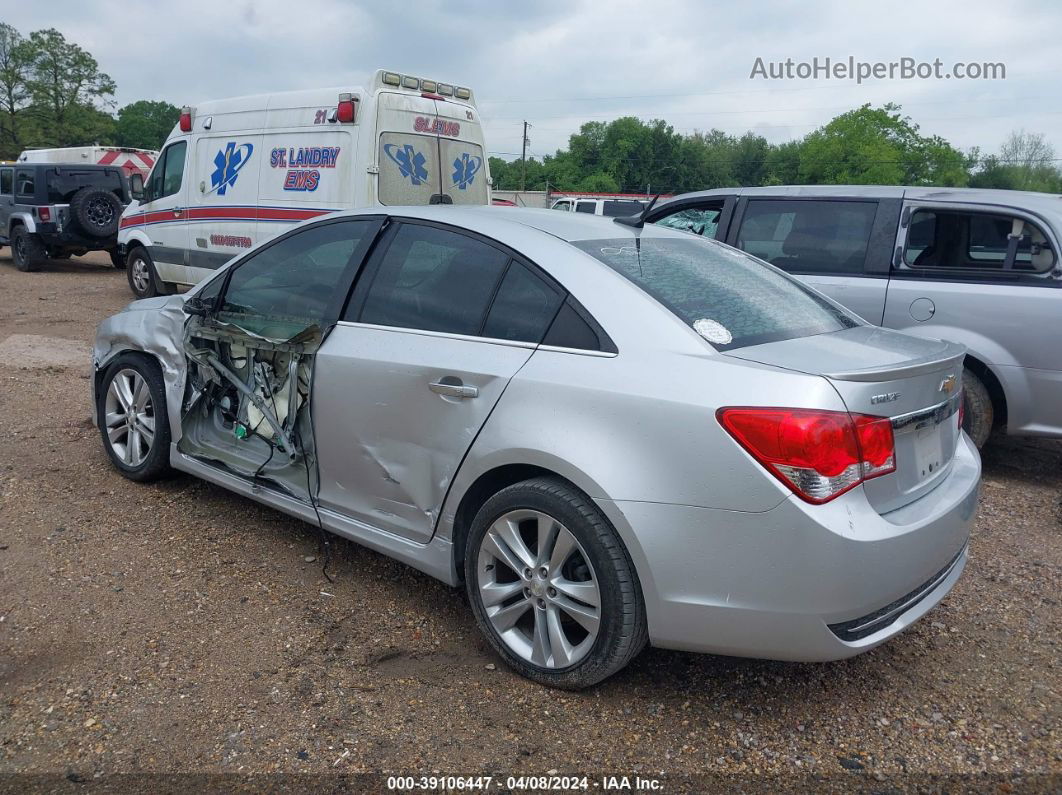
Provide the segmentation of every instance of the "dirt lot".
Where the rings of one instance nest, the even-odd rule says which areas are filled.
[[[831,664],[787,664],[647,650],[622,674],[582,695],[549,691],[515,676],[487,649],[459,592],[345,540],[336,540],[331,583],[322,576],[317,529],[186,476],[148,487],[125,481],[110,467],[89,419],[88,349],[97,321],[130,301],[124,275],[99,258],[74,259],[37,273],[16,272],[5,249],[0,255],[0,742],[0,773],[56,773],[87,778],[119,772],[375,771],[519,774],[565,772],[662,774],[773,773],[790,782],[812,773],[854,785],[917,780],[923,774],[966,774],[960,781],[1040,789],[1060,785],[1062,443],[998,440],[986,449],[982,506],[966,574],[944,603],[906,634],[857,659]]]

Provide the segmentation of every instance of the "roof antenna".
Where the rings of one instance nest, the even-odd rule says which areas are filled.
[[[633,228],[640,229],[644,227],[646,217],[656,203],[660,196],[658,193],[652,199],[644,208],[640,214],[626,217],[614,217],[613,221],[617,223],[633,227]]]

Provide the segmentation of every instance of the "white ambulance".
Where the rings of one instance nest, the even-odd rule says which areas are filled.
[[[133,200],[121,217],[118,242],[126,258],[130,288],[138,298],[173,292],[177,285],[196,284],[234,256],[300,222],[338,210],[377,206],[445,204],[490,205],[490,181],[482,127],[471,89],[381,69],[368,89],[345,87],[253,96],[208,102],[184,109],[146,182],[131,177]]]

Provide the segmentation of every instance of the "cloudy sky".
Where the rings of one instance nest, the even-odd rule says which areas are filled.
[[[1012,129],[1042,132],[1062,154],[1062,84],[1057,77],[1062,5],[1052,0],[933,2],[760,2],[710,3],[705,0],[526,0],[522,2],[447,0],[369,2],[365,0],[191,0],[151,4],[134,0],[56,0],[6,3],[0,18],[24,32],[52,26],[90,51],[117,83],[117,104],[148,98],[183,104],[249,93],[364,82],[380,67],[473,87],[487,125],[488,149],[508,159],[520,152],[521,121],[532,123],[530,151],[537,156],[554,152],[586,119],[607,120],[623,115],[665,119],[681,132],[718,128],[733,134],[754,130],[775,142],[801,137],[831,117],[862,103],[898,102],[926,133],[940,134],[957,146],[994,152]],[[749,79],[757,57],[769,62],[849,59],[866,62],[941,59],[945,73],[956,63],[1005,63],[1006,79],[854,80]]]

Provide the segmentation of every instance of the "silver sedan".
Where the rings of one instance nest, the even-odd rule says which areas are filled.
[[[922,616],[946,595],[963,571],[981,471],[977,452],[961,431],[962,347],[877,329],[766,263],[714,241],[638,222],[532,210],[422,207],[334,215],[291,230],[248,251],[187,294],[137,301],[101,324],[94,347],[93,405],[105,450],[122,475],[143,482],[180,469],[392,556],[467,592],[479,627],[502,658],[520,673],[550,686],[587,687],[618,671],[645,646],[804,661],[846,658],[881,644]]]

